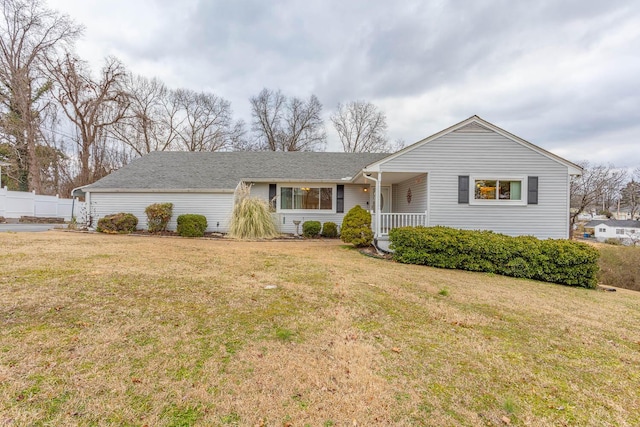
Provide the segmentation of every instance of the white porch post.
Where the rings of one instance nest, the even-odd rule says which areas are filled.
[[[375,213],[376,217],[375,238],[379,238],[381,234],[381,205],[380,201],[381,197],[381,177],[382,175],[380,171],[377,174],[375,198]]]

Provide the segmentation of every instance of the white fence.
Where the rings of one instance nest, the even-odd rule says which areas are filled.
[[[5,187],[0,189],[0,216],[7,218],[19,218],[22,216],[49,217],[64,218],[65,221],[70,221],[73,216],[79,216],[84,203],[77,200],[74,203],[73,199],[62,199],[57,196],[50,196],[36,195],[35,192],[28,192],[10,191]]]

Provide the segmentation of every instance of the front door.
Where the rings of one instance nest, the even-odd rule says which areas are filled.
[[[391,191],[389,186],[382,186],[381,189],[381,200],[380,198],[381,213],[389,213],[391,210]],[[371,202],[372,210],[375,213],[375,186],[372,194],[373,198]]]

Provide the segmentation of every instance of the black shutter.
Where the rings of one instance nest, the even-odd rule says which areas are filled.
[[[336,192],[336,212],[339,213],[344,213],[344,185],[337,185]]]
[[[528,179],[528,199],[527,203],[530,204],[538,204],[538,177],[536,176],[529,176]]]
[[[276,204],[277,188],[276,184],[269,184],[269,203],[272,209],[275,210],[276,208]]]
[[[469,176],[458,176],[458,204],[469,204]]]

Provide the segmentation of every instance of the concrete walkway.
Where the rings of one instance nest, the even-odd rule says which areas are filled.
[[[36,232],[47,231],[56,228],[65,228],[68,226],[65,224],[42,224],[20,223],[5,223],[0,225],[0,232]]]

